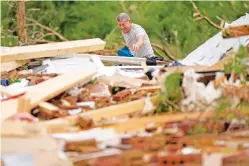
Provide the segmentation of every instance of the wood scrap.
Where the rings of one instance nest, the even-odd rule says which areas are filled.
[[[38,110],[39,108],[38,116],[42,116],[43,118],[49,120],[47,119],[51,119],[61,117],[67,116],[69,115],[68,111],[61,109],[58,107],[50,103],[46,102],[43,102],[39,103],[39,105]]]
[[[240,25],[238,26],[230,26],[226,28],[225,27],[222,31],[222,37],[225,38],[239,37],[242,36],[249,35],[249,25]]]
[[[74,141],[76,140],[72,141],[66,141],[65,150],[66,151],[74,151],[82,153],[89,153],[99,151],[99,149],[97,147],[97,143],[95,139],[91,139],[87,140],[82,140]]]
[[[34,108],[39,105],[40,102],[46,101],[73,87],[81,83],[83,83],[91,80],[93,76],[94,76],[96,72],[95,71],[77,70],[78,71],[74,71],[63,74],[52,79],[46,81],[39,84],[34,87],[31,87],[29,91],[23,96],[19,99],[18,107],[18,111],[21,112],[29,112]]]
[[[8,51],[1,53],[1,63],[4,62],[9,62],[19,60],[24,60],[38,58],[47,57],[51,57],[69,54],[76,53],[81,53],[95,51],[104,49],[106,42],[98,38],[93,39],[79,40],[73,41],[69,41],[54,43],[43,44],[26,46],[18,47],[11,47]]]

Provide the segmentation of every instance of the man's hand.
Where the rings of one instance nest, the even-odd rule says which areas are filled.
[[[140,47],[139,48],[138,44],[134,44],[131,46],[131,50],[136,52],[139,51]]]

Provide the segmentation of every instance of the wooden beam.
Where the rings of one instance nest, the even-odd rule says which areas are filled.
[[[14,61],[1,63],[1,73],[8,72],[24,65],[28,63],[29,62],[31,61],[29,60],[22,60],[18,61]]]
[[[91,117],[95,122],[99,121],[103,119],[108,119],[114,117],[125,115],[138,112],[139,111],[143,110],[143,109],[145,105],[145,101],[144,99],[141,99],[137,100],[120,104],[107,107],[99,109],[94,111],[83,113],[80,115]],[[155,104],[157,103],[158,98],[159,97],[155,96],[151,98],[152,103]]]
[[[120,64],[135,65],[141,65],[142,62],[146,62],[146,58],[129,57],[111,56],[105,56],[97,55],[85,54],[87,55],[94,56],[92,57],[96,56],[99,57],[101,61],[106,62],[110,62]]]
[[[93,119],[95,123],[103,119],[108,119],[116,116],[116,117],[138,112],[142,110],[144,110],[143,109],[145,105],[145,99],[140,99],[138,100],[132,101],[120,104],[114,105],[108,107],[102,108],[95,110],[79,114],[81,115],[79,116],[86,116]],[[41,122],[40,123],[47,128],[49,128],[54,126],[61,127],[59,126],[63,127],[75,125],[77,122],[78,116],[69,116],[65,117],[52,120]],[[151,97],[151,102],[155,105],[157,105],[158,97],[159,96],[153,96],[155,97]]]
[[[209,118],[214,116],[215,114],[215,112],[211,111],[207,111],[203,112],[198,112],[184,113],[170,114],[158,115],[146,117],[139,117],[130,119],[126,121],[107,126],[109,128],[114,128],[117,132],[121,133],[128,132],[134,132],[144,130],[146,126],[153,123],[154,125],[158,127],[163,125],[164,124],[169,122],[180,121],[187,119],[190,120],[197,120],[201,118]],[[101,126],[104,127],[106,127],[105,126]]]
[[[106,42],[98,38],[94,38],[96,39],[79,40],[73,41],[69,41],[54,43],[43,44],[26,46],[18,47],[11,47],[8,51],[1,53],[1,62],[8,62],[18,60],[32,59],[46,57],[53,57],[57,56],[62,55],[77,53],[82,53],[95,51],[104,49]]]
[[[58,76],[54,78],[48,80],[36,85],[36,86],[30,88],[28,92],[26,92],[26,94],[19,98],[18,107],[18,111],[21,112],[29,112],[34,108],[40,104],[38,103],[49,100],[65,91],[70,89],[80,84],[88,81],[92,79],[92,78],[96,73],[96,71],[82,70],[75,70],[77,71],[72,71]]]

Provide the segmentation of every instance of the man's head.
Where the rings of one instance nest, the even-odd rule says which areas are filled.
[[[129,32],[131,27],[131,23],[129,15],[125,13],[120,13],[117,17],[116,19],[118,24],[120,28],[123,33],[127,33]]]

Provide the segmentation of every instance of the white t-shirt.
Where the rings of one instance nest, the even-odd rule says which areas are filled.
[[[135,57],[145,57],[149,58],[154,56],[154,52],[153,50],[148,36],[144,29],[139,25],[135,24],[132,24],[131,27],[130,32],[126,34],[122,32],[122,34],[127,45],[130,47],[131,45],[136,43],[138,35],[139,36],[144,36],[144,43],[140,48],[138,52],[130,51]]]

